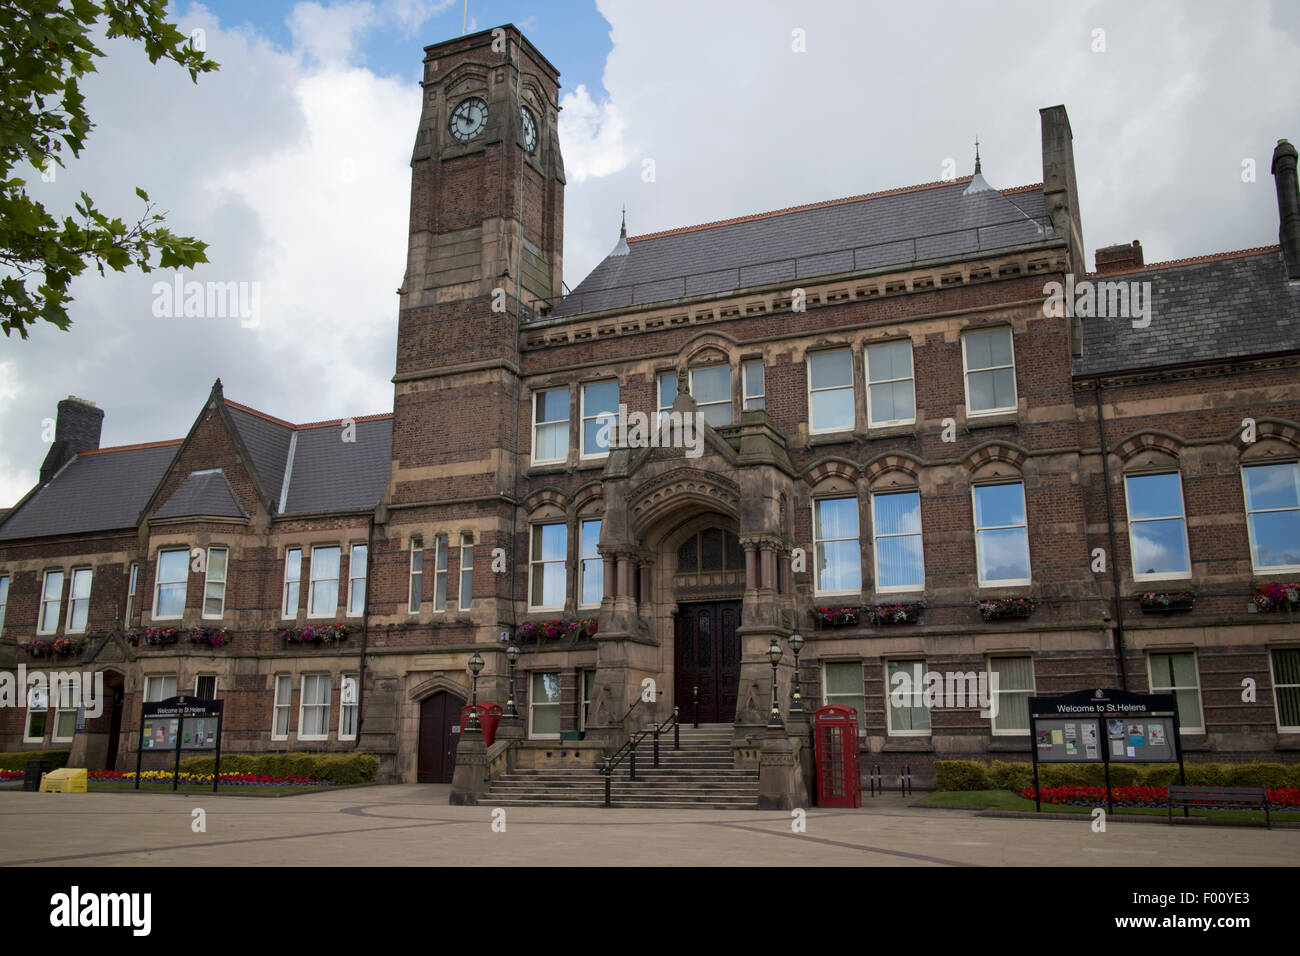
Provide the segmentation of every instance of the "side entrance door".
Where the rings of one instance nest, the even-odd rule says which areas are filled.
[[[438,692],[421,701],[417,780],[421,783],[451,783],[454,771],[456,748],[459,741],[459,725],[461,708],[465,706],[464,700],[448,692]]]
[[[735,718],[740,668],[740,650],[737,629],[740,624],[741,601],[683,604],[676,618],[675,661],[676,702],[681,709],[682,721],[694,721],[693,688],[698,687],[700,696],[700,721],[709,723],[730,722]]]

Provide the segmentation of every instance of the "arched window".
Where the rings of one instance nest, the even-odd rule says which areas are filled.
[[[677,569],[678,573],[693,573],[744,569],[744,553],[736,534],[717,528],[710,528],[691,536],[679,546]]]

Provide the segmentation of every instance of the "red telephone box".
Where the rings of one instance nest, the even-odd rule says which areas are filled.
[[[861,807],[857,711],[853,708],[836,705],[828,705],[817,710],[814,715],[815,752],[817,780],[817,804],[823,807]]]
[[[493,744],[496,730],[503,716],[503,710],[501,706],[493,703],[479,702],[477,708],[480,726],[484,736],[484,742],[488,747]],[[461,733],[468,724],[470,711],[475,708],[471,705],[466,705],[461,710]]]

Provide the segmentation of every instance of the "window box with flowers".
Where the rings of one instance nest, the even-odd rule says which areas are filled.
[[[296,626],[285,628],[279,633],[279,637],[288,645],[320,645],[335,644],[346,640],[351,630],[350,626],[344,623],[335,622],[315,625]]]
[[[815,607],[812,612],[815,626],[821,628],[834,628],[852,626],[859,624],[861,617],[861,609],[856,607]]]
[[[1145,613],[1166,613],[1178,611],[1189,611],[1194,607],[1195,599],[1194,593],[1186,591],[1176,592],[1146,592],[1139,594],[1137,598],[1141,609]]]
[[[864,615],[869,622],[875,625],[906,624],[918,624],[925,604],[918,602],[895,604],[879,604],[870,606],[864,609]]]
[[[1018,618],[1028,618],[1036,608],[1036,604],[1029,598],[1004,598],[979,601],[977,606],[983,620],[987,621]]]
[[[133,628],[127,631],[125,637],[127,642],[135,646],[162,645],[177,643],[180,635],[180,629],[169,626],[160,626],[145,628]]]
[[[594,637],[598,629],[598,621],[593,619],[567,621],[558,619],[546,621],[526,621],[515,629],[515,639],[521,643],[534,643],[540,646],[566,636],[570,644],[587,637]]]
[[[1300,607],[1300,583],[1271,582],[1257,588],[1254,597],[1254,603],[1259,610],[1265,612],[1292,611]]]
[[[67,638],[57,638],[53,641],[33,640],[22,645],[25,652],[33,658],[50,657],[68,657],[80,654],[84,647],[83,642],[71,640]]]
[[[218,647],[228,645],[231,640],[229,632],[224,628],[218,628],[202,626],[196,626],[190,631],[189,640],[193,644],[205,647]]]

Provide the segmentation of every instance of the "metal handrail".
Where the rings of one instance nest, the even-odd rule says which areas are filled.
[[[848,254],[851,258],[850,272],[875,267],[912,265],[922,260],[917,243],[954,235],[975,233],[975,247],[964,252],[990,252],[1023,244],[1024,240],[985,247],[980,236],[980,231],[1031,222],[1038,228],[1041,237],[1049,236],[1051,229],[1050,217],[1031,217],[1026,214],[1018,218],[968,227],[841,248],[805,255],[749,263],[731,268],[710,270],[660,278],[626,285],[595,289],[549,298],[537,297],[530,300],[529,312],[536,315],[539,304],[551,310],[576,295],[578,299],[577,314],[585,313],[585,296],[608,296],[630,290],[626,302],[607,305],[602,308],[622,308],[685,297],[689,294],[700,294],[731,292],[745,287],[743,271],[755,271],[788,264],[792,267],[792,276],[760,280],[751,283],[818,278],[835,273],[817,272],[801,277],[798,272],[800,260],[813,260]],[[858,253],[889,246],[911,243],[911,256],[887,262],[858,264]],[[729,289],[723,287],[687,292],[689,280],[710,276],[721,276],[735,272],[735,284]],[[680,281],[681,295],[638,302],[636,296],[637,288],[659,286]]]
[[[679,708],[675,705],[672,713],[660,724],[633,734],[615,753],[604,758],[604,764],[600,772],[605,778],[605,807],[612,807],[612,779],[614,771],[625,758],[629,761],[629,780],[636,781],[636,749],[647,736],[653,736],[653,767],[658,768],[660,764],[659,755],[659,742],[661,733],[670,725],[674,728],[674,751],[680,750],[680,731]]]

